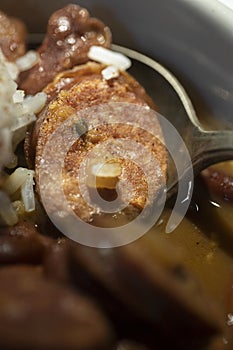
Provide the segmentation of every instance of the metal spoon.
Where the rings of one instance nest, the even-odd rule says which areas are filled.
[[[159,63],[152,59],[142,54],[130,49],[116,45],[112,45],[113,50],[119,51],[133,60],[133,66],[131,72],[147,91],[157,105],[160,113],[173,124],[184,141],[190,156],[189,161],[184,161],[182,165],[182,157],[178,156],[177,159],[181,162],[177,168],[176,160],[170,158],[168,161],[168,176],[166,192],[167,200],[171,200],[174,205],[173,210],[166,227],[166,232],[170,233],[179,225],[188,209],[192,195],[194,183],[194,177],[207,167],[211,165],[219,162],[233,159],[233,130],[226,130],[210,131],[205,130],[199,121],[189,96],[180,82],[172,73]],[[179,154],[179,146],[175,145],[173,154]],[[168,143],[172,142],[171,135],[168,135]],[[164,135],[166,143],[166,129]],[[176,199],[174,204],[174,198]]]
[[[184,88],[178,80],[172,73],[159,63],[152,59],[140,53],[130,49],[116,45],[112,45],[113,49],[124,54],[133,60],[133,66],[132,73],[143,85],[158,106],[159,112],[167,118],[176,128],[185,142],[191,157],[194,175],[198,174],[207,167],[215,163],[228,160],[233,159],[233,130],[227,130],[209,131],[205,130],[199,121],[191,101],[187,93]],[[168,194],[173,192],[177,184],[177,180],[175,174],[171,174],[172,170],[169,167],[169,173]]]

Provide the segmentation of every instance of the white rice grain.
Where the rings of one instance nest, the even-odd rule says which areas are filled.
[[[21,187],[21,193],[22,201],[24,205],[26,213],[27,212],[31,212],[35,210],[35,202],[34,191],[33,187],[35,183],[34,182],[33,177],[33,173],[31,172],[32,173],[28,173],[26,180]]]
[[[23,102],[23,112],[26,113],[38,113],[41,111],[45,104],[47,99],[47,94],[43,92],[40,92],[33,96],[29,95],[28,97],[27,95]]]
[[[10,175],[3,185],[2,189],[10,196],[16,192],[25,182],[27,180],[28,176],[34,176],[34,171],[21,167],[19,167]]]
[[[29,50],[25,55],[18,58],[15,63],[18,68],[20,72],[25,71],[31,68],[37,63],[39,56],[37,52],[33,50]]]
[[[121,53],[110,50],[103,47],[97,46],[91,46],[91,47],[88,53],[88,57],[92,60],[96,61],[97,62],[111,66],[114,66],[120,70],[124,71],[131,67],[131,62],[129,58],[122,54]]]
[[[9,74],[12,79],[15,80],[18,78],[19,73],[19,69],[16,64],[15,64],[11,62],[7,62],[6,60],[5,64]]]
[[[13,132],[32,123],[32,122],[36,120],[36,116],[33,114],[25,114],[14,120],[13,126],[12,124],[11,129]]]
[[[24,99],[25,94],[24,90],[16,90],[16,91],[13,95],[13,103],[22,103]]]
[[[119,71],[117,67],[113,66],[109,66],[104,69],[103,69],[101,73],[103,77],[105,80],[109,80],[115,78],[117,78],[119,75]]]

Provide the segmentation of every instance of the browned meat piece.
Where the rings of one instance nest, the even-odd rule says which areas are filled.
[[[71,253],[74,263],[74,270],[78,284],[83,284],[83,288],[88,290],[87,282],[82,277],[81,271],[91,277],[100,290],[99,294],[111,293],[113,300],[112,304],[118,309],[141,320],[148,332],[148,337],[154,337],[155,341],[164,337],[161,348],[170,340],[174,349],[199,349],[217,332],[221,330],[223,322],[223,316],[202,290],[197,282],[184,268],[180,257],[175,257],[174,248],[169,246],[167,242],[161,241],[156,237],[148,235],[132,244],[113,249],[98,249],[86,247],[72,243]],[[135,331],[136,327],[133,334],[137,337],[143,329]]]
[[[118,346],[113,350],[148,350],[148,348],[144,346],[137,344],[133,342],[127,341],[122,341],[122,342],[118,344]],[[157,349],[152,349],[155,350]]]
[[[32,150],[36,146],[36,161],[35,165],[36,171],[37,189],[40,193],[39,182],[39,174],[44,148],[48,139],[58,127],[78,111],[101,104],[112,102],[125,102],[144,106],[148,105],[153,106],[153,102],[146,94],[144,89],[127,72],[122,72],[119,77],[109,82],[103,79],[100,71],[105,67],[96,63],[88,63],[88,64],[78,68],[70,72],[62,74],[55,80],[54,85],[48,86],[46,90],[52,96],[62,88],[57,98],[51,101],[47,107],[41,114],[38,119],[35,128],[32,145]],[[77,184],[78,172],[81,164],[87,153],[94,148],[97,144],[107,140],[112,140],[124,138],[135,141],[145,146],[156,158],[161,168],[161,179],[154,175],[155,169],[153,169],[153,175],[150,179],[154,197],[166,178],[166,150],[161,141],[162,137],[162,133],[158,122],[155,117],[153,120],[153,126],[156,130],[158,137],[154,136],[141,128],[127,124],[108,124],[102,125],[89,131],[84,139],[77,137],[77,141],[68,152],[65,161],[63,188],[68,200],[71,204],[78,216],[85,221],[89,221],[95,213],[88,205],[83,197],[78,195],[80,190]],[[140,211],[144,208],[147,198],[147,181],[141,169],[128,159],[117,159],[122,169],[122,174],[119,179],[124,176],[132,185],[134,190],[134,197],[125,191],[124,196],[132,197],[129,204]],[[52,199],[51,203],[53,206],[52,211],[56,211],[61,210],[63,203],[56,191],[60,188],[61,184],[56,182],[56,174],[51,173],[48,168],[48,176],[53,176],[53,186],[47,191],[47,197]],[[59,143],[54,150],[54,158],[61,153],[59,147],[64,147]],[[71,80],[67,79],[68,83],[67,90],[64,86],[65,79],[71,74],[73,82],[71,86]],[[136,125],[138,121],[134,118],[141,118],[141,115],[136,117],[132,116]],[[140,157],[140,153],[136,156]]]
[[[233,163],[231,161],[231,168],[230,170],[230,165],[227,165],[227,163],[213,166],[205,170],[202,174],[205,182],[210,191],[216,194],[225,200],[233,202],[233,169],[232,165]]]
[[[55,283],[44,278],[40,269],[33,267],[20,266],[16,267],[1,267],[0,272],[0,348],[6,350],[71,350],[100,350],[109,349],[113,337],[111,329],[103,314],[91,300]]]
[[[39,55],[39,62],[29,70],[21,74],[20,83],[20,88],[25,90],[27,93],[32,94],[42,90],[54,77],[57,73],[71,68],[76,65],[84,63],[88,61],[87,53],[92,45],[97,45],[107,47],[109,47],[111,42],[111,33],[108,27],[98,19],[90,17],[87,10],[74,4],[70,4],[54,13],[49,20],[48,25],[47,35],[38,51]]]
[[[67,241],[66,239],[59,239],[58,241],[51,245],[49,249],[47,250],[44,261],[44,268],[46,276],[47,276],[51,279],[58,281],[62,283],[67,283],[71,282],[71,276],[69,256],[69,251]]]
[[[0,264],[26,263],[35,264],[41,263],[46,250],[51,241],[48,237],[44,237],[38,233],[34,225],[26,222],[21,222],[16,225],[12,227],[5,227],[0,229]]]
[[[26,46],[25,44],[26,40],[26,28],[24,24],[20,20],[13,18],[9,17],[0,11],[0,46],[6,58],[10,61],[15,61],[19,57],[25,54]]]

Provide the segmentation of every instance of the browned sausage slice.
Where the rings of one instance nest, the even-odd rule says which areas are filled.
[[[36,148],[36,158],[35,165],[36,171],[37,189],[40,194],[39,176],[41,165],[45,156],[44,152],[48,139],[61,125],[78,112],[97,106],[113,102],[126,103],[141,106],[155,106],[139,83],[126,72],[121,72],[119,77],[108,81],[103,78],[101,72],[105,66],[95,63],[88,63],[71,71],[60,74],[45,90],[52,100],[40,115],[35,126],[33,142],[31,148]],[[135,126],[144,116],[136,115],[134,121],[135,125],[129,125],[126,118],[124,124],[104,124],[87,132],[86,138],[78,138],[68,152],[65,161],[63,187],[68,200],[71,204],[74,211],[83,221],[91,221],[98,210],[94,211],[80,194],[77,179],[81,164],[89,152],[102,142],[123,139],[131,140],[142,145],[157,159],[161,173],[161,179],[156,176],[155,168],[149,179],[155,196],[166,177],[167,160],[165,147],[162,142],[162,132],[157,119],[153,118],[153,126],[157,131],[156,137],[142,128]],[[120,181],[124,176],[132,185],[134,190],[132,197],[126,189],[124,195],[131,198],[129,205],[140,212],[145,206],[147,199],[148,185],[142,169],[128,159],[120,159],[116,159],[121,168]],[[53,180],[53,184],[46,194],[51,197],[54,208],[52,210],[59,211],[59,196],[56,192],[61,184]],[[53,158],[59,157],[61,143],[54,147]],[[54,172],[47,168],[48,176],[54,176]],[[58,93],[57,99],[52,97]]]

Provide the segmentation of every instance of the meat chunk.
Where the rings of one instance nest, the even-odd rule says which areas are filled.
[[[23,22],[17,19],[10,17],[6,15],[0,10],[0,47],[2,51],[6,58],[10,61],[15,61],[19,57],[25,54],[26,46],[25,44],[26,40],[26,28]]]
[[[118,346],[113,350],[149,350],[148,348],[134,342],[127,341],[123,341],[118,344]],[[155,348],[154,350],[156,350]]]
[[[63,238],[64,239],[59,239],[50,246],[46,253],[44,261],[44,267],[45,273],[49,278],[57,281],[64,284],[70,283],[72,279],[71,275],[70,266],[69,252],[67,240]]]
[[[47,246],[51,245],[51,240],[47,237],[40,235],[37,231],[34,225],[26,222],[19,222],[18,224],[12,227],[8,227],[0,228],[0,264],[11,264],[20,263],[37,264],[42,262]]]
[[[210,191],[218,195],[220,198],[233,202],[233,162],[227,162],[216,165],[215,165],[203,171],[202,175],[205,182]]]
[[[122,323],[125,319],[124,315],[133,317],[131,321],[141,320],[141,327],[133,328],[133,333],[137,340],[147,329],[148,333],[144,339],[153,341],[155,347],[167,349],[166,342],[171,342],[174,349],[187,349],[187,345],[191,349],[200,349],[212,336],[220,331],[223,325],[223,316],[216,306],[202,290],[198,283],[182,264],[182,260],[179,254],[174,254],[174,247],[170,247],[167,243],[153,236],[148,235],[130,245],[112,249],[99,249],[85,247],[72,242],[71,254],[74,266],[73,270],[76,275],[77,283],[82,284],[84,289],[88,291],[88,281],[87,276],[93,280],[92,288],[101,289],[100,295],[110,294],[113,300],[110,307],[112,312],[112,305],[118,310],[124,310],[122,317]],[[81,270],[87,279],[83,280]],[[160,347],[158,341],[163,339]],[[101,300],[105,304],[105,297]]]
[[[42,90],[54,77],[58,73],[67,69],[69,69],[76,65],[84,63],[88,61],[87,53],[92,45],[98,45],[106,47],[109,47],[111,42],[111,33],[108,27],[103,24],[100,20],[91,17],[86,9],[80,7],[74,4],[70,4],[65,7],[55,12],[49,20],[48,25],[47,34],[40,48],[38,49],[39,59],[38,63],[29,70],[21,74],[20,81],[20,88],[25,90],[28,94],[34,94]]]
[[[96,350],[108,350],[113,338],[111,328],[104,316],[95,304],[89,299],[64,287],[44,278],[40,268],[23,266],[11,267],[1,267],[0,272],[0,345],[1,349],[8,350],[20,349],[29,350]]]
[[[54,83],[46,88],[50,96],[54,96],[54,90],[59,96],[53,99],[39,117],[36,123],[32,145],[32,149],[36,145],[36,159],[35,164],[37,185],[37,189],[40,194],[39,176],[43,154],[47,141],[54,132],[74,115],[80,111],[97,106],[113,102],[126,103],[141,106],[153,106],[153,103],[139,83],[126,72],[121,72],[119,77],[109,82],[103,79],[101,72],[105,66],[95,63],[88,63],[69,72],[60,75],[56,78]],[[161,170],[161,178],[156,176],[156,169],[153,167],[150,179],[150,184],[153,189],[153,195],[156,195],[166,177],[166,149],[162,142],[162,132],[157,119],[153,118],[150,130],[156,129],[156,136],[137,126],[142,119],[142,115],[134,115],[129,111],[124,111],[125,119],[121,124],[109,124],[105,123],[87,132],[86,138],[79,138],[77,133],[77,140],[67,153],[63,177],[63,185],[64,191],[75,212],[83,221],[90,221],[99,210],[94,211],[80,194],[77,184],[78,173],[80,169],[80,165],[88,153],[98,144],[111,140],[127,139],[144,146],[158,160],[158,166]],[[129,205],[140,211],[144,208],[147,199],[148,185],[142,169],[128,159],[121,159],[116,157],[116,162],[120,163],[122,177],[132,184],[134,191],[134,195],[130,196],[130,190],[125,190],[124,195],[132,198]],[[57,212],[61,210],[61,198],[56,192],[61,184],[56,182],[56,175],[48,169],[48,176],[53,176],[53,185],[47,192],[47,199],[51,196],[53,208],[51,210]],[[55,147],[53,157],[60,156],[62,143],[58,142]],[[143,157],[138,152],[137,157]],[[129,123],[131,117],[133,125]],[[104,153],[108,154],[107,147]],[[130,150],[136,154],[135,149]]]

